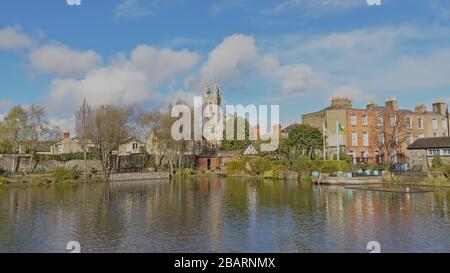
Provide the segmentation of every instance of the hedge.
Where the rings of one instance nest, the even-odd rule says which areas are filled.
[[[80,152],[76,153],[71,153],[56,155],[38,155],[37,157],[37,161],[49,161],[53,160],[61,162],[67,162],[73,160],[84,160],[84,154],[83,152]],[[87,153],[87,159],[90,160],[100,160],[100,158],[99,154],[95,153]]]

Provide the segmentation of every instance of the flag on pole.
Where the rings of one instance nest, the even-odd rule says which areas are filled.
[[[345,127],[340,123],[338,121],[338,130],[339,132],[343,132],[346,133],[347,129],[346,131],[346,127]]]

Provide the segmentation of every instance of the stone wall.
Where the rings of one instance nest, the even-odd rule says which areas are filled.
[[[130,173],[112,174],[109,178],[113,181],[125,181],[144,180],[167,179],[171,178],[169,172],[146,172],[144,173]]]
[[[49,160],[47,161],[43,161],[38,163],[34,171],[36,173],[50,173],[53,169],[58,168],[65,168],[70,169],[74,168],[80,170],[84,170],[84,160],[73,160],[65,162],[58,161],[54,160]],[[14,172],[14,168],[18,172],[22,172],[24,173],[28,171],[30,158],[27,156],[20,156],[4,155],[0,155],[0,168]],[[91,171],[95,169],[96,171],[101,172],[103,168],[100,160],[88,160],[88,169]]]

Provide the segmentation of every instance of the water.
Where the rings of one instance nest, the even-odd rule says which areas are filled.
[[[450,252],[450,223],[449,216],[450,190],[440,189],[430,193],[406,194],[349,190],[340,187],[312,186],[307,183],[233,179],[205,179],[196,180],[119,182],[107,184],[68,185],[6,189],[0,189],[0,252],[68,252],[65,247],[69,241],[79,241],[83,252],[368,252],[365,247],[369,241],[379,241],[384,252]]]

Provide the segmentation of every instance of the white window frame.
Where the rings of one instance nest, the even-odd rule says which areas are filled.
[[[352,146],[358,146],[358,133],[356,132],[352,132]]]
[[[352,126],[356,126],[357,124],[357,118],[356,114],[352,114],[351,117],[351,124]]]
[[[362,117],[362,125],[367,126],[368,124],[368,115],[367,114],[363,114]]]
[[[363,146],[368,147],[369,145],[369,133],[367,132],[363,132]]]
[[[437,130],[438,128],[438,123],[437,119],[433,119],[432,122],[432,128],[433,130]]]
[[[381,116],[377,116],[377,126],[379,127],[383,127],[384,125],[384,118]]]
[[[427,151],[427,155],[429,156],[433,156],[440,155],[440,150],[438,149],[428,149]]]
[[[407,117],[406,119],[407,123],[406,122],[407,129],[412,129],[413,125],[413,121],[411,117]]]
[[[385,145],[385,140],[384,133],[378,133],[378,144],[381,145]]]
[[[424,129],[424,123],[423,120],[424,122],[423,118],[418,118],[418,128],[420,129]]]

